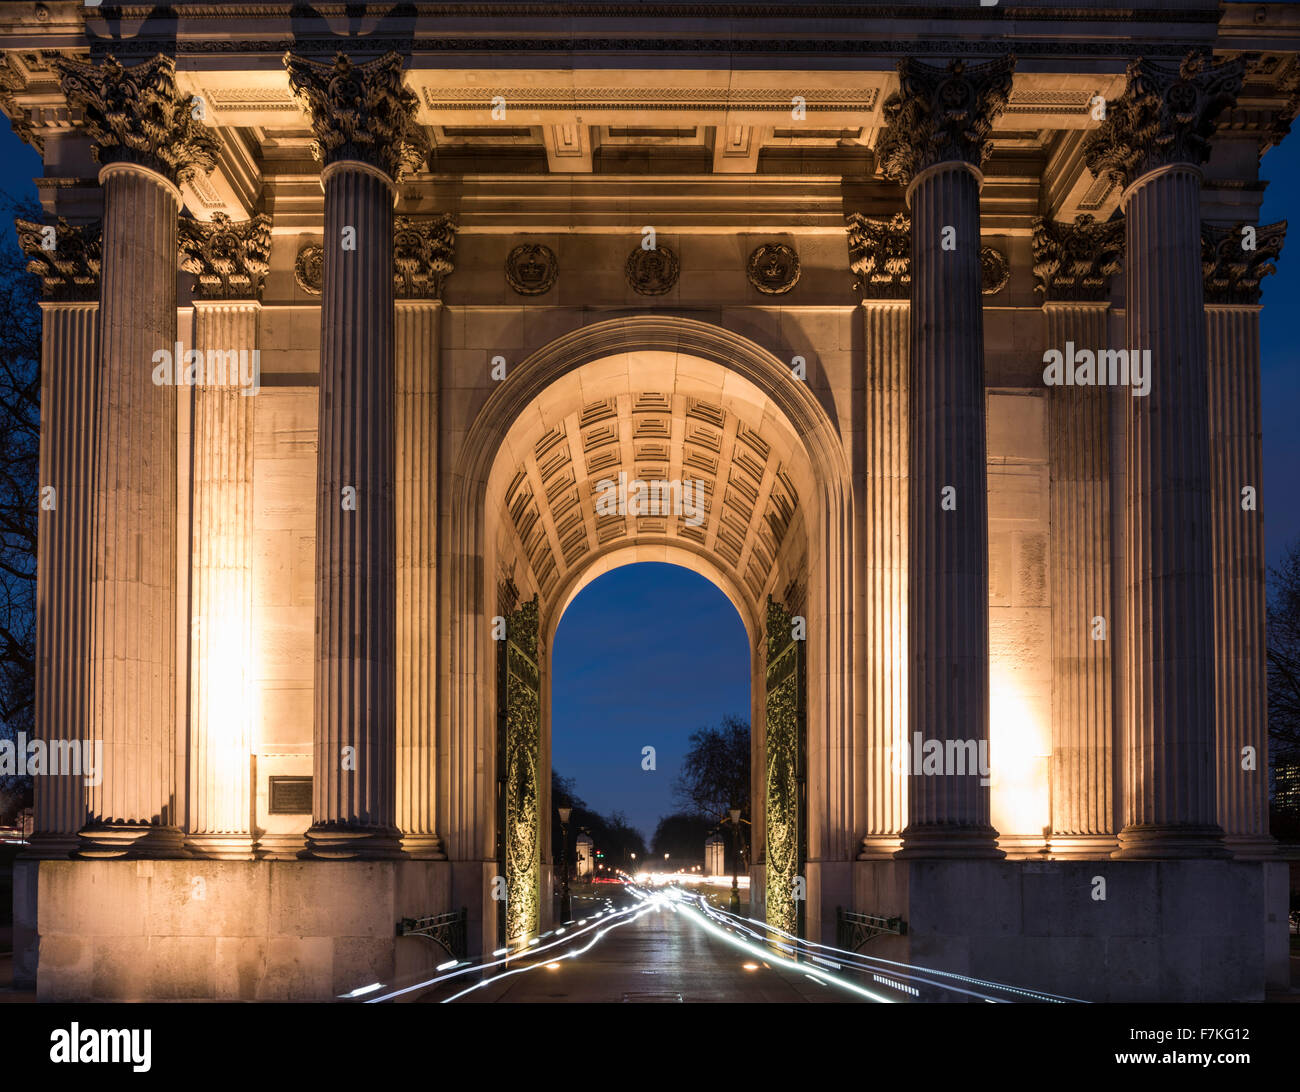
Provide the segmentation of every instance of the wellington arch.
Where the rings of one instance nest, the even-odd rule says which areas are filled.
[[[1269,828],[1260,314],[1287,228],[1264,220],[1269,172],[1300,108],[1300,12],[1293,5],[1181,1],[946,5],[731,2],[468,4],[214,2],[94,6],[51,0],[0,6],[0,110],[41,158],[40,215],[16,226],[42,301],[41,413],[33,738],[58,754],[103,748],[94,779],[56,767],[32,773],[34,832],[14,867],[16,977],[42,1000],[328,1000],[429,975],[446,960],[514,959],[552,930],[550,650],[567,605],[600,574],[648,559],[685,567],[720,588],[744,622],[751,657],[751,928],[766,953],[816,943],[972,979],[1093,1001],[1255,1001],[1288,984],[1287,865]]]

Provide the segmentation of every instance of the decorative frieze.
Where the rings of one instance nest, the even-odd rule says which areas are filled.
[[[923,170],[938,163],[957,160],[979,167],[990,152],[989,138],[994,118],[1006,106],[1011,89],[1015,59],[1009,54],[981,64],[969,65],[960,58],[941,68],[906,57],[897,62],[901,89],[886,101],[881,109],[887,126],[877,146],[877,157],[883,176],[906,186]]]
[[[1103,301],[1109,298],[1111,278],[1122,266],[1124,243],[1124,223],[1122,218],[1099,224],[1090,214],[1082,214],[1071,224],[1038,217],[1033,224],[1032,244],[1034,261],[1033,270],[1038,282],[1036,289],[1048,301]]]
[[[20,247],[29,259],[27,270],[41,279],[43,299],[63,301],[93,301],[98,299],[101,267],[102,220],[74,226],[60,217],[55,224],[44,225],[22,219],[14,220]]]
[[[454,269],[455,223],[448,215],[429,218],[396,217],[394,233],[394,278],[395,294],[398,299],[440,299],[444,280]]]
[[[1204,277],[1205,303],[1210,304],[1259,304],[1262,295],[1261,280],[1277,270],[1274,261],[1280,256],[1288,222],[1281,222],[1259,227],[1242,223],[1230,227],[1202,224],[1202,266]]]
[[[197,276],[197,287],[202,298],[211,300],[260,299],[264,278],[268,271],[271,240],[270,218],[260,214],[247,221],[234,222],[224,213],[216,212],[210,223],[186,218],[179,219],[179,241],[182,257],[181,268]]]
[[[1221,112],[1233,104],[1242,85],[1245,68],[1243,59],[1214,62],[1205,54],[1190,53],[1177,65],[1144,58],[1130,62],[1126,92],[1107,106],[1106,116],[1098,132],[1089,138],[1084,149],[1085,161],[1095,176],[1106,175],[1125,188],[1147,172],[1171,164],[1203,164],[1209,156],[1209,142]]]
[[[329,65],[290,54],[284,57],[292,90],[311,117],[314,135],[313,152],[325,166],[340,161],[358,161],[378,169],[394,180],[400,180],[404,170],[417,166],[427,154],[429,146],[427,135],[414,119],[419,99],[403,84],[401,56],[395,52],[362,64],[355,63],[341,51]]]
[[[81,124],[93,141],[95,158],[102,163],[132,163],[156,171],[177,186],[213,169],[220,146],[214,135],[194,116],[192,98],[176,91],[174,59],[160,54],[141,64],[127,67],[109,55],[101,65],[62,56],[54,59],[69,106],[82,112]]]

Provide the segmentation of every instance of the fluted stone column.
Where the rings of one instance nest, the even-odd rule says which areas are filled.
[[[1113,655],[1115,619],[1111,590],[1110,443],[1111,388],[1071,382],[1048,385],[1050,507],[1050,592],[1052,607],[1052,737],[1050,850],[1053,856],[1107,857],[1116,846],[1116,799],[1114,781]],[[1086,214],[1070,225],[1037,220],[1033,238],[1035,269],[1044,298],[1045,346],[1071,360],[1109,347],[1108,322],[1110,279],[1120,266],[1124,231],[1122,223],[1097,224]]]
[[[414,122],[415,96],[402,85],[401,60],[395,53],[359,66],[340,53],[331,66],[289,56],[286,61],[292,88],[310,112],[320,154],[325,201],[325,254],[322,305],[316,560],[316,649],[313,825],[307,832],[308,854],[319,857],[389,857],[401,852],[395,805],[396,748],[395,631],[393,206],[404,160],[421,135]]]
[[[867,752],[866,823],[860,858],[890,856],[901,847],[901,835],[907,821],[906,737],[907,733],[908,474],[910,351],[910,221],[902,213],[887,221],[855,216],[850,223],[850,260],[861,290],[864,338],[866,475],[863,502],[864,607],[859,636],[865,650],[865,680]]]
[[[224,859],[250,859],[254,850],[252,791],[253,721],[251,686],[254,650],[252,606],[252,540],[254,400],[260,385],[258,357],[258,300],[270,250],[270,223],[264,215],[238,224],[219,214],[210,225],[182,220],[180,242],[185,270],[197,274],[194,347],[203,355],[203,372],[194,390],[193,429],[190,672],[190,725],[187,845],[196,856]]]
[[[1286,224],[1264,226],[1204,227],[1205,252],[1213,259],[1206,266],[1205,288],[1209,378],[1209,429],[1213,483],[1212,508],[1215,586],[1216,713],[1218,766],[1218,818],[1233,856],[1245,859],[1270,857],[1277,848],[1269,829],[1268,782],[1267,673],[1265,622],[1265,553],[1263,529],[1259,319],[1262,277],[1274,271],[1273,261],[1280,255]]]
[[[436,828],[437,556],[439,377],[442,280],[451,272],[454,226],[449,218],[417,219],[398,217],[394,247],[396,278],[395,452],[396,602],[396,823],[402,834],[402,849],[412,857],[442,859],[446,856]]]
[[[908,579],[908,818],[899,857],[999,857],[991,822],[988,785],[982,784],[976,755],[989,741],[987,469],[979,217],[980,170],[994,117],[1007,102],[1014,62],[1008,57],[971,67],[956,60],[944,70],[909,59],[899,62],[900,92],[884,105],[887,127],[877,151],[886,176],[905,185],[912,219]],[[938,741],[945,754],[962,755],[962,770],[945,762],[942,773],[926,774],[916,741]]]
[[[191,115],[190,99],[176,93],[173,61],[162,56],[126,69],[110,58],[102,66],[63,58],[56,60],[69,104],[80,111],[103,166],[99,178],[104,190],[103,271],[100,309],[100,391],[96,417],[98,448],[94,511],[89,739],[103,742],[104,770],[101,785],[89,787],[89,822],[81,835],[86,856],[176,855],[182,852],[176,777],[176,513],[177,393],[173,384],[155,381],[155,373],[175,383],[177,220],[181,199],[178,183],[213,165],[217,142]]]
[[[79,773],[50,769],[34,779],[34,827],[25,856],[37,858],[67,858],[78,847],[87,812],[87,781],[99,775],[83,764],[95,754],[84,750],[88,701],[89,608],[92,562],[94,450],[98,355],[98,296],[100,265],[100,222],[75,227],[61,220],[54,226],[54,249],[45,249],[46,226],[20,220],[17,224],[19,242],[42,281],[41,413],[36,611],[35,736],[47,742],[47,754],[77,748]]]
[[[1119,835],[1119,857],[1154,858],[1225,856],[1216,807],[1214,597],[1206,337],[1201,264],[1200,165],[1207,157],[1214,120],[1240,87],[1244,65],[1239,60],[1215,65],[1192,55],[1178,68],[1148,61],[1132,62],[1126,95],[1109,106],[1105,123],[1084,149],[1093,174],[1108,173],[1124,186],[1121,201],[1126,223],[1126,317],[1128,350],[1150,353],[1149,394],[1131,398],[1128,423],[1128,571],[1125,633],[1128,659],[1125,824]]]

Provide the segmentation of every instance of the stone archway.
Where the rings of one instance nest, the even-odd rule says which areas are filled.
[[[559,338],[528,358],[494,391],[471,427],[451,479],[442,591],[446,616],[440,751],[444,755],[441,823],[459,890],[455,899],[480,910],[485,929],[497,918],[489,896],[496,852],[495,723],[497,695],[491,621],[502,610],[539,595],[540,662],[563,608],[589,579],[641,551],[663,551],[716,583],[738,607],[755,645],[762,642],[766,599],[797,597],[807,618],[808,819],[807,830],[809,935],[823,936],[837,899],[846,901],[856,834],[852,688],[852,495],[840,438],[826,410],[774,355],[741,336],[697,320],[655,315],[598,322]],[[708,529],[694,533],[633,517],[596,526],[589,493],[596,476],[626,464],[637,467],[658,452],[660,468],[697,467],[710,478]],[[723,519],[749,499],[752,511],[746,538]],[[778,524],[785,508],[789,541],[761,532]],[[631,443],[641,416],[647,421],[644,447]],[[622,445],[621,460],[594,449]],[[756,746],[761,746],[761,716],[755,715]],[[690,463],[704,449],[717,458]],[[762,846],[763,830],[756,824],[754,845]],[[763,798],[760,774],[754,799]]]

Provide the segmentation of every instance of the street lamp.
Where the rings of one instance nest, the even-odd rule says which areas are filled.
[[[557,811],[562,825],[562,878],[560,914],[562,925],[571,919],[571,910],[567,855],[567,827],[573,809],[569,807],[558,807]]]
[[[738,886],[738,861],[739,857],[738,842],[740,824],[741,808],[731,808],[730,815],[733,837],[733,855],[732,884],[730,900],[730,908],[733,913],[739,913],[740,901]]]

